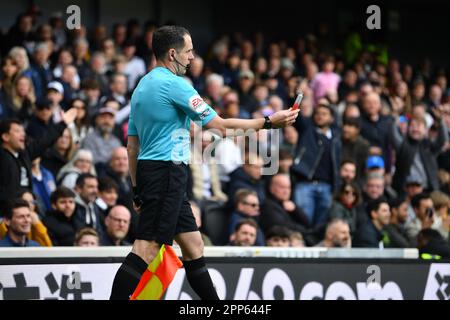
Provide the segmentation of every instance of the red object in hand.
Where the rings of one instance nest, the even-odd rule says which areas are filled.
[[[297,96],[297,97],[292,108],[292,110],[297,110],[299,107],[303,98],[303,93],[300,92]]]

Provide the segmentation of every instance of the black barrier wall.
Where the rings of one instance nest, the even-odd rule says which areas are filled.
[[[420,300],[424,299],[445,300],[450,299],[450,263],[441,262],[433,263],[419,260],[401,259],[327,259],[239,258],[208,258],[209,270],[221,299],[234,300],[313,300],[321,299],[332,300],[389,300]],[[0,259],[0,298],[5,300],[14,299],[92,299],[99,300],[108,299],[113,278],[121,259],[113,258],[65,258],[33,259]],[[182,300],[197,299],[185,279],[184,269],[180,269],[165,295],[166,300]]]

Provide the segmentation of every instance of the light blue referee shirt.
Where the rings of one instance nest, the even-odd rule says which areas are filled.
[[[180,162],[188,163],[190,155],[190,137],[189,132],[191,120],[198,122],[203,126],[213,119],[217,114],[201,97],[193,87],[183,78],[176,75],[166,68],[162,67],[157,67],[142,78],[132,96],[129,120],[128,136],[139,136],[140,145],[139,160],[156,160]]]

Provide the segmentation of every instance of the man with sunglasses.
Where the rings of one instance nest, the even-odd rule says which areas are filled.
[[[245,189],[241,189],[236,192],[235,198],[235,210],[232,214],[230,218],[229,229],[229,235],[233,234],[238,223],[245,219],[251,219],[258,223],[260,214],[260,209],[259,200],[256,192],[251,190]],[[264,235],[259,225],[258,226],[257,231],[257,235],[255,243],[256,246],[265,246]]]

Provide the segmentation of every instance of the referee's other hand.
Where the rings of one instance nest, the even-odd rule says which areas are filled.
[[[300,109],[295,110],[289,109],[290,110],[285,110],[279,111],[275,113],[269,117],[272,123],[273,127],[277,128],[281,128],[292,125],[296,120],[300,111]]]

